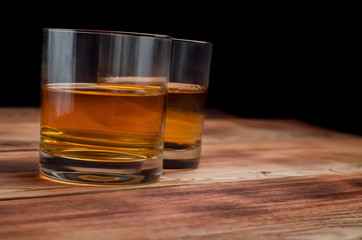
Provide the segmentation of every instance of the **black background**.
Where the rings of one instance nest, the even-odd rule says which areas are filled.
[[[40,84],[40,61],[42,28],[49,27],[115,30],[137,32],[165,34],[180,38],[208,41],[213,42],[213,51],[209,89],[208,106],[232,113],[242,117],[261,118],[296,118],[326,127],[361,135],[361,88],[358,84],[361,79],[361,55],[359,50],[361,42],[358,36],[361,29],[357,20],[357,8],[346,1],[316,0],[270,0],[268,1],[242,1],[227,5],[218,1],[208,2],[204,4],[182,1],[163,3],[151,2],[145,3],[137,1],[127,3],[123,2],[76,2],[62,2],[36,6],[20,4],[3,10],[4,15],[8,10],[10,18],[3,19],[2,44],[4,56],[3,69],[4,75],[1,84],[0,106],[39,106]]]

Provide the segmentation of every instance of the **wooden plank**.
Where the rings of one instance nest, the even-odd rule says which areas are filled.
[[[302,141],[293,142],[287,141],[272,142],[253,144],[248,143],[230,144],[220,146],[210,145],[205,145],[202,154],[200,168],[189,171],[166,171],[160,182],[148,185],[136,186],[130,188],[146,188],[187,185],[222,182],[233,182],[247,180],[281,178],[293,176],[304,176],[328,174],[362,173],[362,155],[359,141],[342,141],[333,139],[322,143],[309,140],[308,142]],[[0,199],[8,199],[82,193],[86,192],[113,191],[120,188],[88,187],[61,184],[40,179],[37,171],[38,167],[38,151],[17,151],[15,152],[3,152],[0,156]]]
[[[362,239],[362,138],[317,127],[294,120],[243,119],[211,110],[205,122],[201,163],[199,168],[191,171],[167,171],[159,183],[127,188],[111,187],[90,187],[62,184],[40,178],[38,172],[39,109],[24,109],[0,108],[0,239],[129,239],[335,239]]]
[[[362,171],[362,138],[346,134],[334,132],[309,125],[293,120],[263,120],[238,118],[218,112],[210,112],[205,122],[205,129],[203,140],[201,163],[198,169],[190,171],[167,171],[160,182],[151,185],[135,186],[130,188],[146,188],[187,185],[222,182],[233,182],[243,180],[282,178],[292,176],[304,176],[326,174],[342,174]],[[28,198],[83,193],[87,192],[114,191],[121,188],[87,187],[61,184],[52,182],[39,178],[38,170],[38,152],[30,149],[25,149],[15,144],[11,150],[5,146],[0,147],[0,199]],[[10,108],[2,118],[1,127],[5,123],[13,124],[14,128],[25,121],[21,116],[29,116],[28,130],[16,132],[11,136],[18,141],[27,142],[29,138],[33,143],[37,142],[38,136],[30,133],[35,127],[39,127],[37,115],[37,109],[27,109],[23,115],[21,111],[12,112]],[[5,143],[12,132],[4,127],[6,134],[1,136]],[[12,123],[11,119],[16,119]]]
[[[0,239],[149,239],[294,239],[360,239],[362,235],[362,178],[360,173],[343,175],[277,178],[246,181],[215,183],[187,186],[138,189],[123,191],[81,194],[69,196],[58,196],[42,198],[20,199],[9,201],[0,201]]]

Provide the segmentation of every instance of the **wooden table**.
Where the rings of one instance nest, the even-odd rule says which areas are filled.
[[[52,182],[38,177],[39,110],[28,108],[0,108],[0,239],[196,239],[299,239],[362,239],[362,137],[335,132],[294,120],[263,120],[239,118],[213,111],[209,112],[205,124],[201,164],[197,170],[166,172],[158,183],[128,188],[112,187],[86,187]]]

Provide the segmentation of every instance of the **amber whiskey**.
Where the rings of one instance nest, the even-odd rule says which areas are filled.
[[[198,162],[198,158],[200,151],[201,139],[203,127],[204,114],[207,92],[206,88],[199,85],[182,83],[169,83],[168,88],[168,95],[164,147],[165,145],[165,155],[164,168],[192,168],[197,166]]]
[[[149,182],[159,177],[162,161],[165,109],[167,89],[163,86],[149,86],[125,84],[99,83],[62,83],[58,84],[47,84],[42,87],[41,125],[40,164],[40,171],[49,177],[60,176],[72,182],[88,182],[121,183],[136,181]],[[88,175],[83,173],[89,171]],[[156,176],[152,175],[157,172]]]

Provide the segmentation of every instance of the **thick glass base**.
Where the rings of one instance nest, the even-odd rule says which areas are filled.
[[[189,170],[197,168],[199,164],[199,159],[182,160],[178,159],[164,159],[164,164],[163,168],[167,170],[175,169],[180,170]]]
[[[181,150],[179,149],[177,150],[166,148],[164,152],[163,168],[166,169],[188,170],[197,168],[199,164],[200,158],[200,153],[201,147],[196,147],[198,148]]]
[[[59,181],[71,183],[91,185],[112,185],[116,186],[123,185],[130,185],[151,183],[158,181],[162,174],[162,159],[153,160],[137,161],[130,162],[94,161],[79,160],[55,156],[50,155],[41,151],[40,154],[40,173],[46,177]]]

